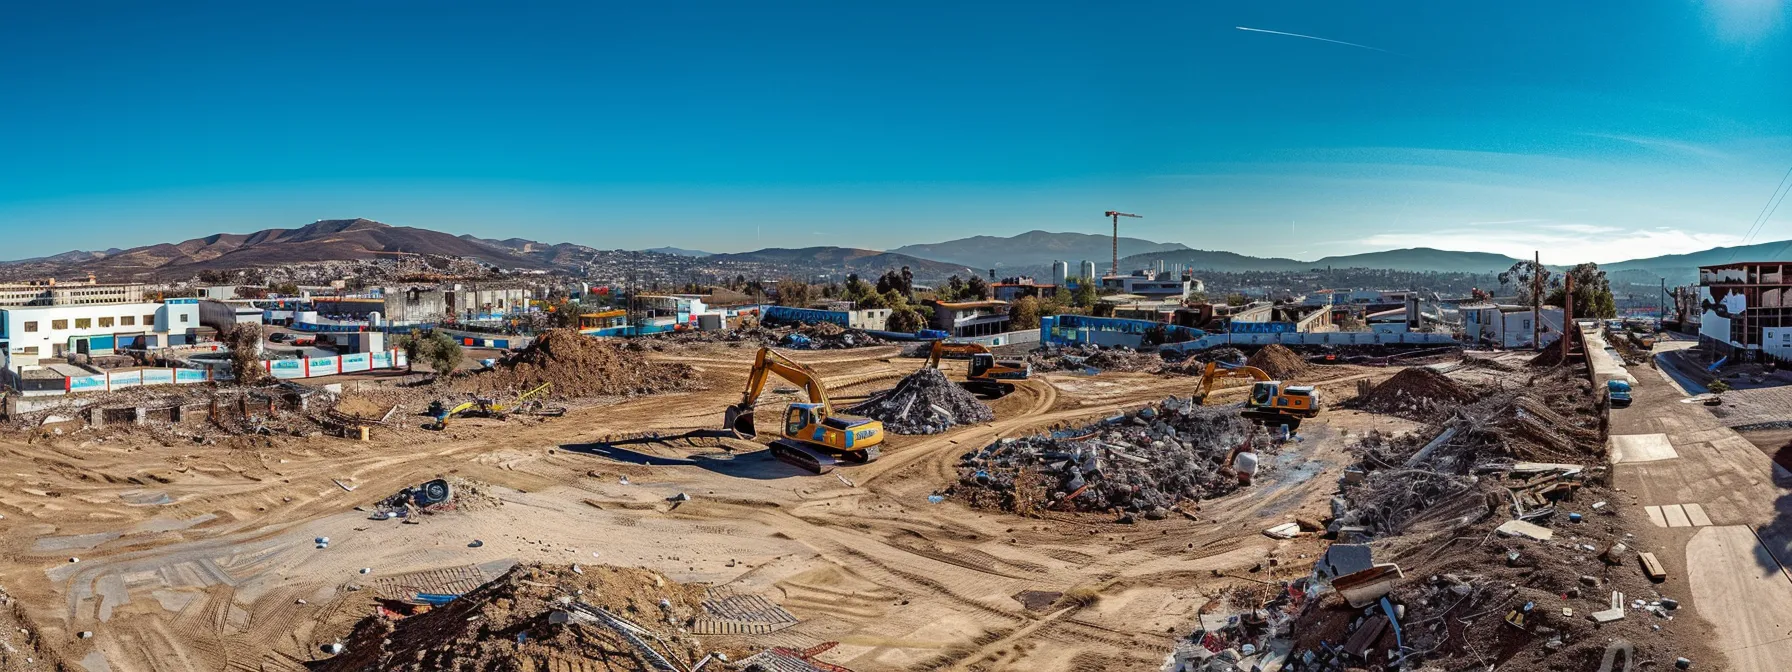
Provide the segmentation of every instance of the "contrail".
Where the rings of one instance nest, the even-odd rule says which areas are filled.
[[[1288,36],[1325,42],[1385,53],[1394,53],[1387,50],[1375,47],[1332,39],[1308,35],[1286,32],[1238,26],[1235,28],[1242,31]]]

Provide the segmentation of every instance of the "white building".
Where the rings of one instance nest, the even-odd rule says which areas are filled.
[[[54,281],[19,283],[0,283],[0,307],[67,305],[86,305],[110,303],[144,302],[145,287],[141,284],[99,284],[91,280],[86,282],[68,283],[58,283]]]
[[[1528,307],[1484,303],[1464,305],[1460,307],[1467,342],[1491,344],[1506,348],[1524,348],[1533,347],[1533,311]],[[1561,308],[1546,306],[1537,313],[1542,323],[1536,336],[1538,344],[1547,345],[1558,339],[1563,332],[1564,312]]]
[[[198,301],[194,299],[170,299],[163,303],[124,303],[59,306],[24,306],[0,308],[0,343],[6,352],[8,369],[37,364],[40,358],[61,358],[71,353],[102,355],[121,349],[157,348],[191,344],[200,322]]]
[[[1168,300],[1181,301],[1186,299],[1191,291],[1193,281],[1175,279],[1166,274],[1162,274],[1149,270],[1138,270],[1129,275],[1112,275],[1103,277],[1100,282],[1104,288],[1113,289],[1125,294],[1133,294],[1156,300]]]

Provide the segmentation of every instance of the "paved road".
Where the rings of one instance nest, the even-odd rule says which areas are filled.
[[[1672,576],[1661,591],[1670,596],[1691,594],[1693,610],[1711,624],[1716,647],[1729,655],[1729,664],[1709,668],[1753,672],[1778,672],[1792,659],[1792,580],[1779,564],[1792,558],[1792,476],[1748,441],[1719,422],[1702,404],[1684,403],[1688,394],[1661,370],[1637,367],[1633,406],[1613,411],[1612,432],[1615,444],[1652,444],[1660,441],[1646,435],[1664,435],[1676,457],[1646,461],[1622,461],[1613,465],[1615,483],[1637,499],[1625,514],[1642,537],[1656,543]],[[1688,525],[1658,528],[1645,513],[1645,507],[1670,507],[1696,503],[1709,519],[1710,526]],[[1603,339],[1589,332],[1589,347],[1603,349]],[[1618,377],[1604,367],[1597,368],[1607,378]]]

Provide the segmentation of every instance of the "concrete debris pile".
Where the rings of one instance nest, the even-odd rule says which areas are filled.
[[[929,367],[920,369],[899,381],[893,389],[847,410],[847,413],[881,421],[887,431],[899,434],[933,434],[942,432],[954,426],[986,422],[994,419],[994,412],[974,394],[949,380],[941,370]]]
[[[602,396],[647,395],[701,389],[695,369],[687,364],[650,361],[612,342],[586,336],[572,329],[557,329],[543,332],[528,347],[501,360],[492,368],[455,381],[452,386],[458,391],[487,395],[515,394],[518,390],[531,390],[545,383],[553,383],[548,395],[560,399]]]
[[[1291,631],[1297,617],[1315,598],[1319,586],[1307,577],[1271,586],[1255,585],[1248,588],[1228,590],[1200,610],[1198,623],[1192,633],[1178,640],[1160,668],[1168,672],[1236,672],[1240,670],[1265,670],[1284,669],[1288,665]]]
[[[309,664],[321,672],[472,670],[553,670],[572,664],[594,672],[643,672],[690,668],[706,655],[690,629],[702,612],[703,586],[678,584],[651,570],[606,566],[521,564],[500,577],[446,603],[398,620],[377,614],[360,620],[334,657]]]
[[[1240,349],[1226,346],[1189,353],[1185,356],[1176,351],[1167,351],[1161,355],[1166,363],[1157,372],[1165,374],[1202,375],[1208,363],[1215,362],[1231,365],[1240,365],[1246,363],[1247,357]],[[1183,357],[1175,362],[1170,361],[1176,357]]]
[[[1605,433],[1598,428],[1599,397],[1575,368],[1560,367],[1527,381],[1526,386],[1460,405],[1448,423],[1423,433],[1396,437],[1372,431],[1353,447],[1362,458],[1344,472],[1329,520],[1317,521],[1336,542],[1320,561],[1312,578],[1326,588],[1296,617],[1289,670],[1402,669],[1481,669],[1497,660],[1502,669],[1595,670],[1612,646],[1624,644],[1636,661],[1715,657],[1699,626],[1680,633],[1672,627],[1679,598],[1663,594],[1661,567],[1642,540],[1626,531],[1613,506],[1634,500],[1604,485],[1603,467],[1582,467],[1585,461],[1601,461]],[[1538,453],[1569,456],[1550,461],[1532,461]]]
[[[1063,346],[1045,346],[1030,354],[1029,359],[1035,372],[1098,370],[1105,371],[1148,372],[1155,371],[1163,366],[1163,359],[1155,354],[1138,352],[1126,347],[1105,348],[1089,345],[1067,345]]]
[[[1477,397],[1474,391],[1446,376],[1426,367],[1407,368],[1357,398],[1356,405],[1364,410],[1422,421],[1440,421],[1446,419],[1460,406],[1474,401]]]
[[[663,350],[663,344],[723,343],[799,349],[844,349],[882,345],[890,343],[861,330],[845,328],[832,323],[821,323],[790,326],[769,327],[755,324],[729,329],[705,331],[687,330],[649,336],[629,340],[629,348],[641,350]]]
[[[1249,357],[1246,361],[1247,365],[1260,369],[1272,378],[1282,380],[1298,380],[1308,372],[1309,366],[1305,359],[1288,348],[1279,344],[1271,344],[1263,347]]]
[[[1239,416],[1235,410],[1196,406],[1185,399],[1171,397],[1160,405],[1113,417],[1090,426],[1029,437],[1003,439],[961,457],[958,482],[947,493],[974,506],[1029,513],[1048,508],[1160,518],[1182,503],[1221,496],[1238,489],[1238,479],[1223,462],[1232,449],[1250,442],[1260,454],[1275,449],[1264,430]]]

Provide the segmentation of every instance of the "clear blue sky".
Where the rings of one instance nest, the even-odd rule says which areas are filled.
[[[13,2],[0,11],[0,227],[9,237],[2,259],[164,241],[357,216],[460,233],[631,248],[667,245],[722,251],[829,244],[875,248],[1033,229],[1105,232],[1101,211],[1115,207],[1147,215],[1124,223],[1132,235],[1242,253],[1306,257],[1418,245],[1522,254],[1540,246],[1547,261],[1612,260],[1737,242],[1792,162],[1792,5],[1786,0],[1566,2],[1168,2],[1154,3],[778,2]],[[1759,238],[1792,239],[1792,207],[1784,208]],[[1374,48],[1242,30],[1238,26],[1310,35]]]

